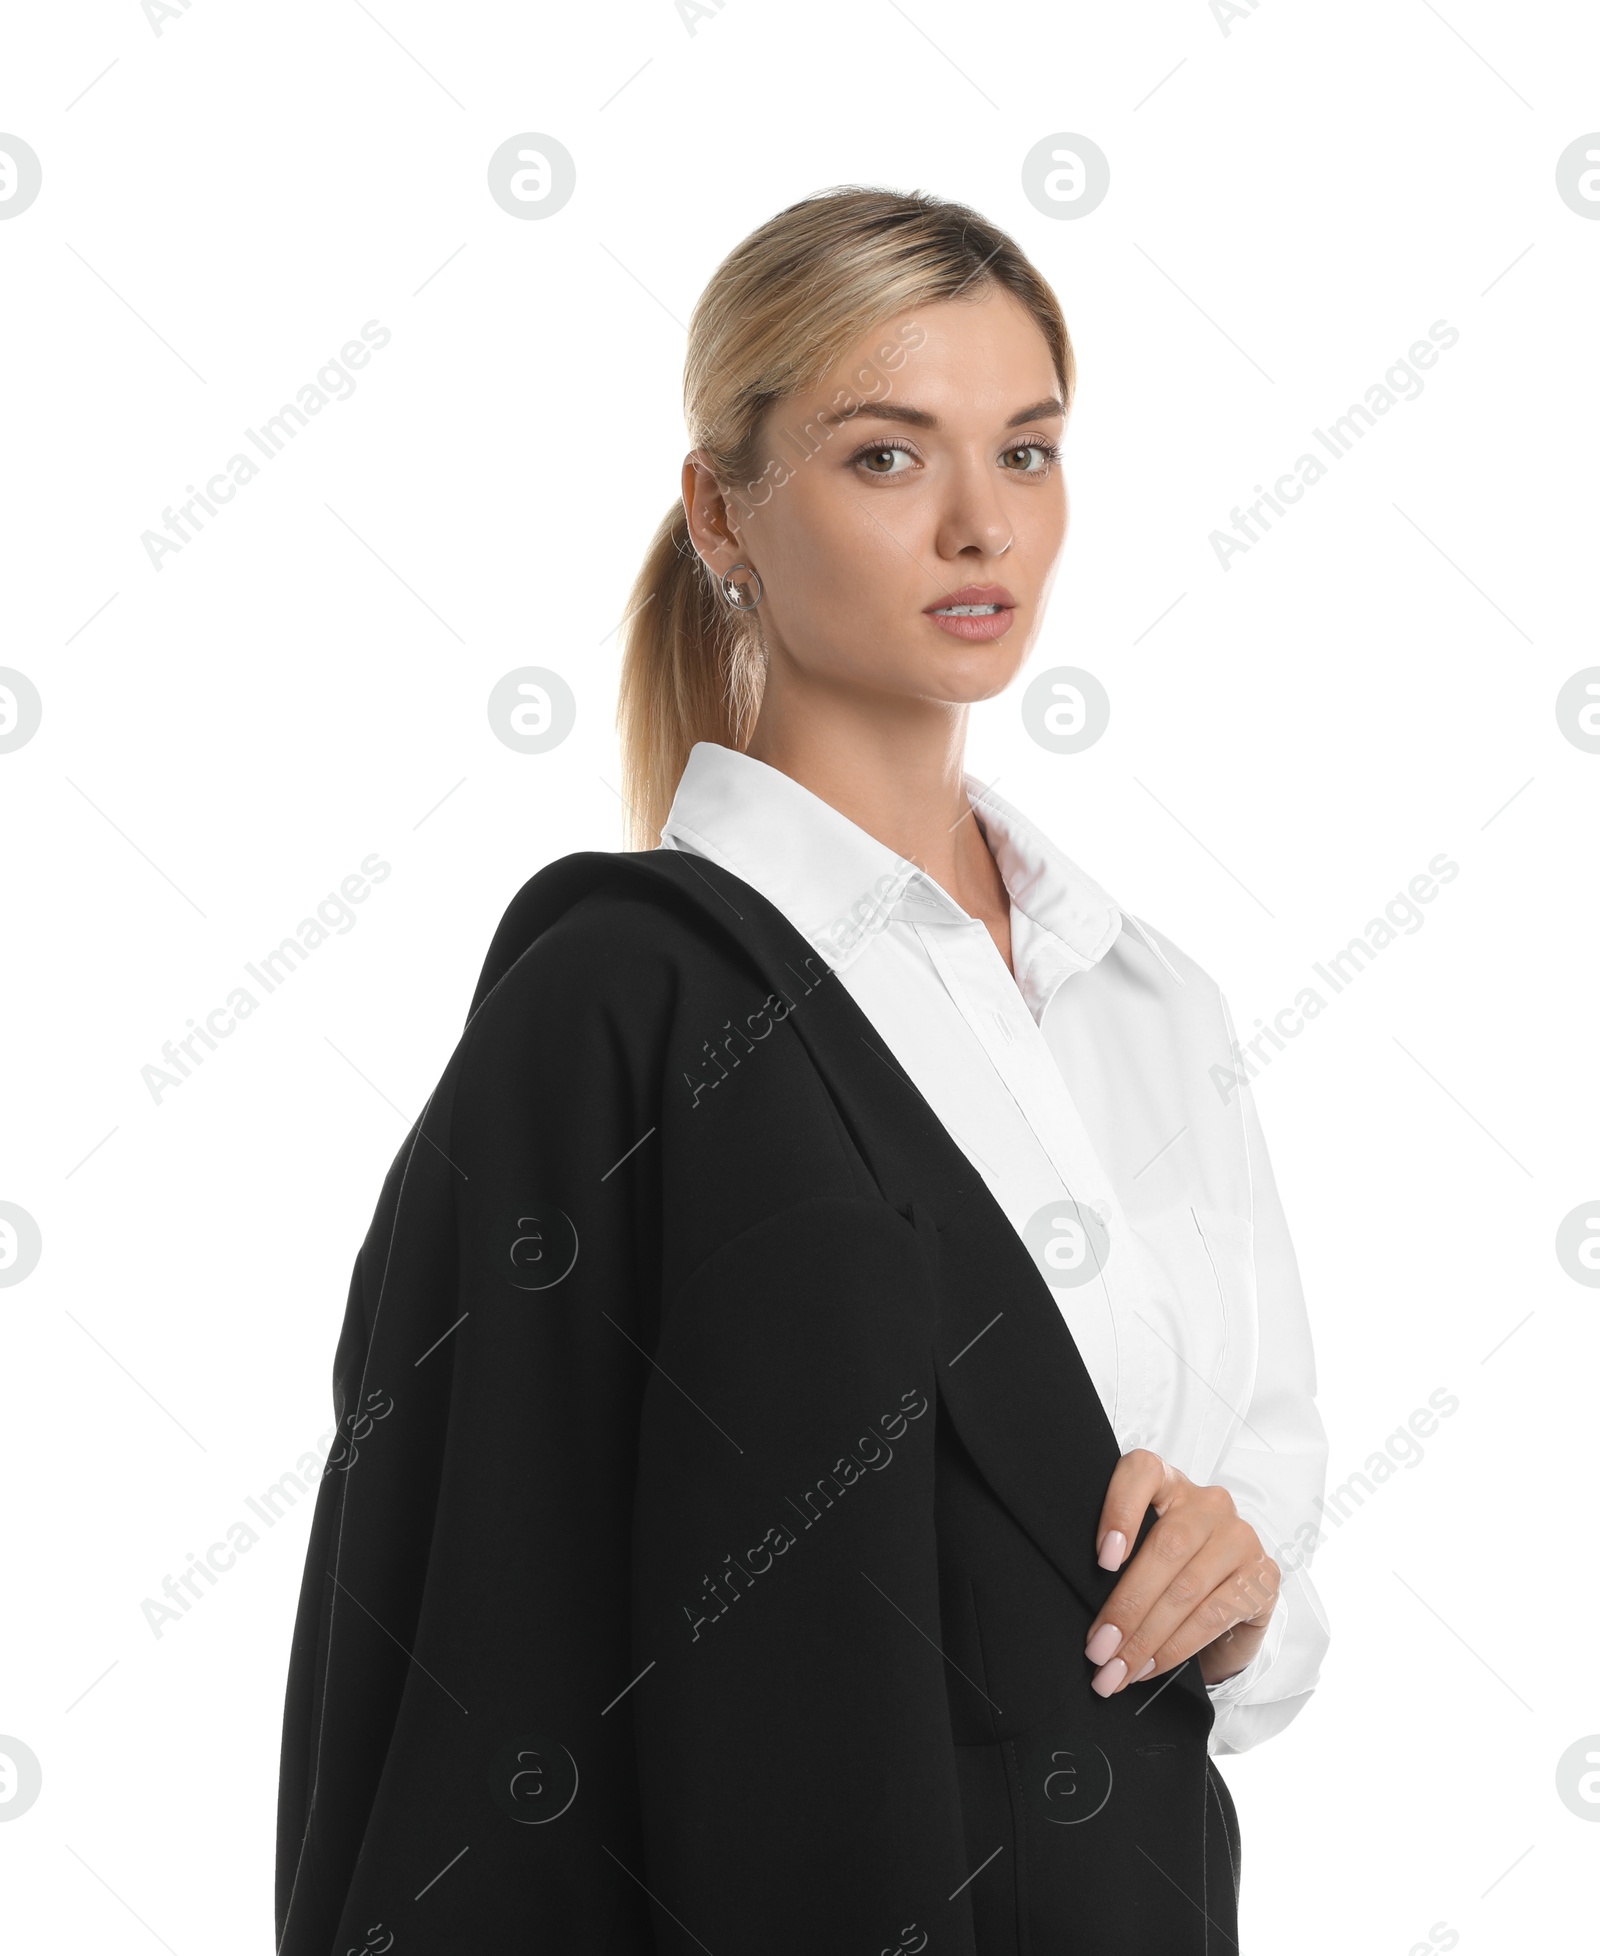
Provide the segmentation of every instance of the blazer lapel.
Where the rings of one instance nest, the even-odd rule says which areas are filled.
[[[985,1183],[849,994],[799,932],[759,893],[715,864],[663,850],[632,858],[664,873],[751,954],[769,988],[792,1002],[789,1023],[805,1044],[885,1197],[916,1226],[937,1289],[939,1378],[942,1398],[964,1445],[997,1495],[1092,1613],[1117,1580],[1096,1563],[1095,1539],[1104,1493],[1121,1449],[1051,1289]]]

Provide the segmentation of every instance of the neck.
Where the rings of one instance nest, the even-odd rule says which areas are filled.
[[[962,777],[968,707],[839,687],[808,679],[803,701],[776,675],[776,660],[746,754],[790,776],[873,837],[923,869],[971,915],[988,919],[1007,916],[1010,900],[981,830],[972,816]]]

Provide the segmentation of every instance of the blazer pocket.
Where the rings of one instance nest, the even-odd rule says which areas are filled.
[[[1016,1813],[1016,1767],[1008,1758],[1009,1742],[996,1742],[955,1746],[954,1754],[967,1860],[966,1891],[970,1899],[976,1956],[1032,1956],[1031,1943],[1025,1939],[1021,1901],[1020,1834]]]
[[[969,1742],[956,1742],[954,1753],[967,1859],[967,1891],[970,1899],[977,1956],[1031,1956],[1024,1925],[1019,1857],[1021,1837],[1016,1761],[999,1735],[995,1708],[989,1694],[991,1684],[984,1619],[974,1581],[961,1577],[941,1622],[947,1655],[977,1687],[976,1693],[959,1693],[953,1705],[953,1729]]]

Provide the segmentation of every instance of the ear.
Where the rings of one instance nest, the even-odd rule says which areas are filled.
[[[699,556],[714,573],[720,575],[737,560],[741,547],[739,529],[725,493],[701,450],[693,450],[684,458],[681,479],[681,495],[690,537]]]

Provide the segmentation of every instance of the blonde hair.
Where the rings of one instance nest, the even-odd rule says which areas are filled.
[[[925,193],[843,186],[815,194],[779,212],[737,245],[715,270],[691,315],[684,374],[684,409],[689,437],[723,487],[757,484],[761,417],[770,404],[812,387],[873,328],[913,307],[1004,288],[1027,308],[1046,339],[1067,408],[1076,382],[1074,358],[1065,320],[1052,289],[1010,237],[969,207]],[[761,698],[765,657],[756,613],[734,610],[693,546],[681,498],[659,524],[632,589],[625,614],[617,720],[622,746],[623,792],[632,847],[654,848],[693,743],[704,739],[742,750],[753,729]]]

